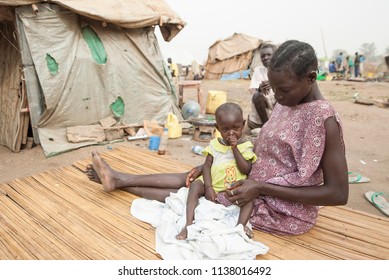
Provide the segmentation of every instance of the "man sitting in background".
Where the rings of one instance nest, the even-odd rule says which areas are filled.
[[[247,124],[249,129],[256,130],[251,133],[255,133],[257,129],[262,127],[266,123],[270,116],[272,112],[275,102],[274,93],[271,88],[268,81],[267,72],[267,68],[269,64],[271,58],[273,54],[277,47],[271,43],[263,43],[260,48],[260,55],[263,66],[259,66],[255,68],[249,89],[250,93],[253,94],[252,99],[252,108],[248,118]]]

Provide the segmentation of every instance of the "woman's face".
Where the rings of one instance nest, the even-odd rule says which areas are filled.
[[[228,144],[229,142],[229,138],[233,135],[239,140],[242,136],[245,122],[243,119],[242,115],[237,111],[228,114],[224,113],[225,114],[219,114],[216,119],[216,126],[222,137]]]
[[[285,69],[280,71],[276,71],[269,69],[268,72],[268,76],[270,85],[275,95],[275,98],[280,105],[292,107],[302,103],[308,102],[312,91],[312,78],[311,81],[308,75],[300,78],[292,71]]]

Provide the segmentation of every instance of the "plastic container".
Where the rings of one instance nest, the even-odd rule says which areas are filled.
[[[182,128],[180,124],[176,115],[172,113],[169,113],[167,117],[167,122],[166,120],[165,128],[168,128],[168,138],[178,138],[182,136]]]
[[[227,99],[227,93],[224,91],[209,90],[208,93],[206,107],[206,113],[210,114],[214,114],[216,110],[221,104],[226,103]]]
[[[160,136],[154,135],[153,135],[149,137],[149,146],[148,146],[150,150],[158,150],[160,145]]]
[[[167,150],[168,140],[168,128],[164,128],[163,134],[160,137],[160,141],[158,151],[158,155],[165,155]]]
[[[203,155],[202,152],[204,149],[204,147],[197,145],[196,146],[192,146],[191,148],[194,153],[199,155]]]

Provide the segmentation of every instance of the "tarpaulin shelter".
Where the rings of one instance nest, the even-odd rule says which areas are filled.
[[[66,138],[66,127],[95,124],[100,120],[112,114],[110,105],[120,97],[124,104],[124,112],[120,119],[122,123],[131,124],[142,123],[145,119],[164,123],[169,112],[180,115],[175,88],[158,44],[154,31],[157,24],[165,41],[169,41],[186,25],[178,15],[162,0],[135,0],[86,0],[80,1],[64,0],[46,1],[16,0],[10,1],[0,0],[0,81],[0,144],[8,147],[13,151],[19,151],[30,122],[35,143],[41,143],[46,157],[83,146],[94,144],[93,142],[69,143]]]
[[[219,40],[210,46],[209,49],[207,61],[205,66],[206,72],[205,79],[220,79],[223,74],[230,74],[236,72],[240,72],[249,69],[253,61],[254,55],[260,46],[263,40],[247,35],[239,33],[235,33],[230,37],[224,40]],[[254,60],[258,62],[258,59]]]

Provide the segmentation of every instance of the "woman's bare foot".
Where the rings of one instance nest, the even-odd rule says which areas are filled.
[[[178,235],[176,235],[176,239],[181,240],[185,240],[187,237],[187,227],[186,225]]]
[[[94,176],[95,179],[98,178],[104,188],[104,191],[109,192],[113,191],[116,187],[115,178],[115,172],[100,156],[96,151],[92,151],[92,171],[88,172],[91,174],[96,173],[94,174],[98,176]],[[97,179],[93,181],[97,182]]]
[[[244,231],[249,238],[252,239],[254,237],[253,232],[248,226],[244,226]]]
[[[85,173],[89,179],[90,180],[100,184],[102,183],[97,173],[94,169],[92,164],[87,164]]]

